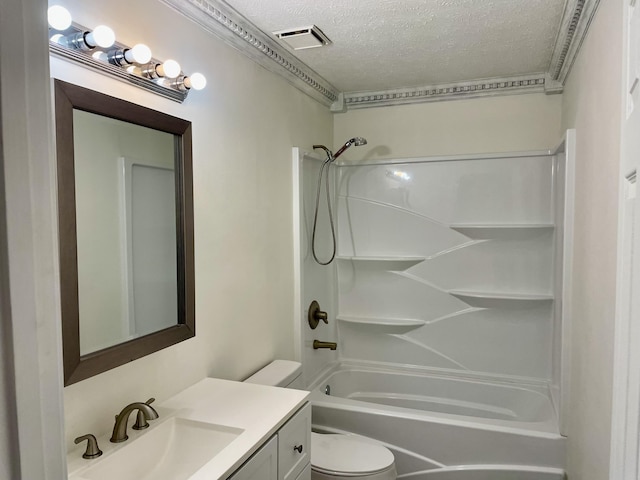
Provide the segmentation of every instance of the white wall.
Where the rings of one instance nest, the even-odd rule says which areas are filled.
[[[386,158],[395,158],[522,151],[555,148],[561,139],[560,119],[561,95],[527,94],[386,107],[361,109],[335,115],[334,134],[336,145],[354,136],[364,136],[368,141],[368,145],[348,150],[343,158],[372,160]]]
[[[9,329],[2,332],[2,341],[13,358],[1,367],[14,370],[6,390],[15,398],[14,410],[10,415],[11,462],[15,468],[11,479],[22,478],[32,480],[59,479],[67,477],[62,443],[61,334],[56,254],[57,250],[54,195],[53,137],[46,23],[46,3],[41,0],[3,0],[0,4],[0,77],[2,145],[2,187],[1,214],[3,229],[0,245],[4,261],[0,267],[3,285],[1,323]]]
[[[2,308],[0,326],[0,360],[1,364],[0,371],[0,479],[7,479],[16,478],[17,474],[14,470],[17,464],[17,454],[15,440],[17,434],[15,422],[16,415],[15,406],[15,393],[13,389],[13,363],[11,359],[10,344],[9,340],[11,336],[6,319],[10,312],[7,303],[6,290],[4,287],[1,296]]]
[[[602,1],[565,87],[563,98],[562,122],[563,128],[576,128],[576,186],[574,247],[571,398],[572,406],[569,413],[568,458],[568,475],[571,480],[600,480],[608,478],[609,465],[613,356],[614,313],[615,307],[618,180],[621,100],[622,1]]]
[[[6,220],[3,209],[0,214],[0,358],[0,478],[11,478],[15,475],[13,471],[16,454],[12,444],[16,434],[15,427],[16,412],[15,407],[15,399],[13,371],[11,332],[9,327],[10,323],[9,292],[7,276],[6,243]],[[4,199],[4,151],[0,148],[0,198]],[[1,118],[0,120],[0,144],[3,144],[2,139],[3,131]],[[0,91],[2,90],[0,77]]]
[[[196,294],[196,337],[121,367],[65,388],[65,416],[67,445],[72,447],[72,438],[85,433],[105,433],[112,427],[114,414],[130,402],[155,397],[160,401],[207,376],[242,379],[274,358],[294,358],[293,322],[292,203],[291,148],[294,144],[308,151],[314,143],[332,144],[332,116],[326,108],[197,27],[167,7],[154,0],[111,0],[107,9],[102,2],[67,0],[59,3],[66,5],[79,23],[91,27],[103,22],[112,25],[119,41],[131,45],[143,41],[151,46],[157,58],[176,58],[187,72],[200,71],[208,77],[206,90],[191,93],[186,102],[181,105],[57,59],[52,60],[52,76],[193,121]]]

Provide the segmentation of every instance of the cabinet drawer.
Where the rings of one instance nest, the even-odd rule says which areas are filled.
[[[277,436],[274,436],[265,444],[236,471],[228,480],[276,480],[278,467],[277,462]]]
[[[297,477],[310,462],[310,448],[311,444],[310,440],[311,428],[311,405],[307,403],[282,427],[278,433],[278,480],[296,480]]]

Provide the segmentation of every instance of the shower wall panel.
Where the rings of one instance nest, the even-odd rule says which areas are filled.
[[[337,329],[335,319],[337,313],[336,304],[336,274],[332,264],[327,266],[318,265],[313,259],[311,244],[318,177],[324,159],[301,151],[296,148],[293,153],[294,170],[297,174],[294,178],[298,197],[294,200],[298,210],[296,222],[298,226],[297,236],[294,241],[298,244],[299,254],[295,261],[299,263],[300,277],[300,295],[299,314],[295,322],[299,322],[301,342],[300,356],[303,364],[303,381],[307,384],[321,372],[331,362],[336,360],[338,356],[337,352],[328,350],[313,350],[313,340],[337,341]],[[332,255],[332,241],[323,181],[323,187],[318,208],[318,222],[315,241],[316,253],[320,260],[327,261]],[[321,323],[315,331],[310,328],[307,319],[309,306],[313,300],[318,301],[322,310],[327,312],[330,320],[328,325]],[[337,170],[332,168],[329,173],[329,180],[332,186],[336,184],[334,176]],[[335,202],[332,202],[332,211],[335,216]],[[333,195],[336,191],[331,189]]]
[[[341,358],[483,374],[491,376],[550,381],[552,376],[554,264],[553,156],[542,155],[434,161],[416,159],[408,162],[340,167],[338,177],[338,318]]]

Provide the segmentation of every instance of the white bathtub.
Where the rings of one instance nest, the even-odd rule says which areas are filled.
[[[337,363],[318,377],[312,384],[313,422],[315,431],[351,433],[363,436],[382,443],[394,452],[400,479],[425,480],[561,480],[563,476],[565,439],[559,435],[555,411],[545,386],[490,382],[475,379],[379,368],[351,363]],[[331,394],[324,394],[328,384]]]

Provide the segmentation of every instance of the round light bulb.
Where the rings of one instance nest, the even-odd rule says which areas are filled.
[[[206,78],[203,74],[199,73],[193,73],[193,74],[185,78],[184,82],[186,87],[191,89],[197,90],[201,90],[205,88],[206,84]]]
[[[58,5],[53,5],[48,10],[48,23],[53,29],[61,31],[69,28],[72,22],[72,18],[71,15],[67,9],[63,7]]]
[[[142,71],[140,67],[134,65],[130,65],[126,67],[126,71],[131,74],[137,75],[138,76],[142,76]]]
[[[63,44],[62,39],[63,41],[64,37],[62,34],[56,34],[52,36],[51,35],[50,41],[56,43]]]
[[[100,61],[107,62],[108,62],[109,59],[108,54],[102,51],[97,51],[92,54],[92,56],[93,58]]]
[[[125,52],[125,60],[129,63],[133,63],[144,64],[148,63],[152,59],[152,55],[151,51],[149,47],[143,44],[137,44],[130,49]]]
[[[112,29],[104,25],[99,25],[91,32],[86,35],[85,40],[90,47],[100,46],[98,47],[106,48],[111,47],[115,42],[115,34]]]
[[[157,71],[159,75],[165,77],[170,78],[174,78],[178,77],[181,71],[181,67],[177,61],[171,59],[166,61],[157,67]]]

